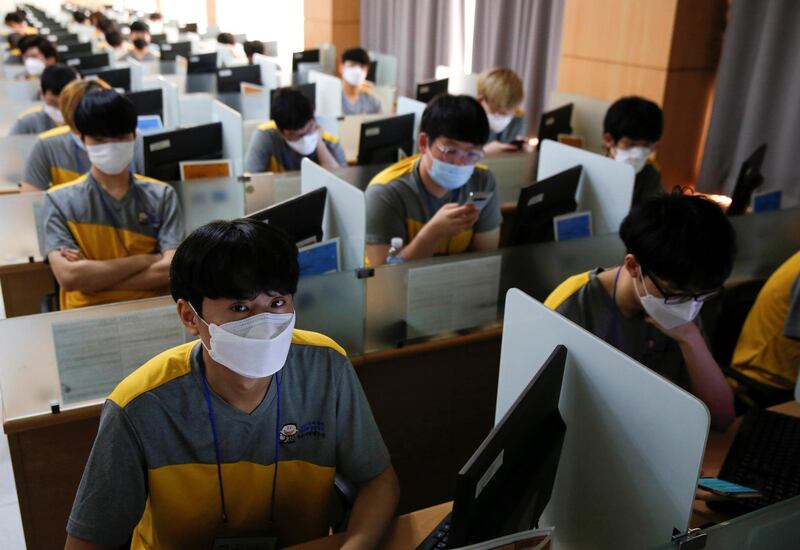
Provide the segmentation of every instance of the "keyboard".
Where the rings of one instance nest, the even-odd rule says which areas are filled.
[[[710,502],[709,507],[744,513],[758,509],[800,494],[800,419],[786,415],[764,410],[755,409],[747,414],[736,436],[718,476],[721,479],[756,489],[764,494],[764,498],[736,499],[734,503],[726,502],[714,507]]]
[[[436,550],[449,548],[448,542],[451,523],[451,514],[448,514],[426,538],[417,548],[417,550]]]

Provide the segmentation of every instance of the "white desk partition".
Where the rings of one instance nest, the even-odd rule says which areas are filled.
[[[243,172],[244,162],[243,123],[241,114],[219,101],[215,99],[212,103],[211,114],[211,122],[222,122],[223,142],[223,157],[231,160],[234,168],[234,176],[240,176]]]
[[[323,43],[316,46],[320,51],[320,63],[323,71],[332,75],[336,72],[337,64],[336,45],[329,43]]]
[[[180,113],[178,95],[178,87],[173,83],[168,81],[161,75],[144,78],[142,82],[142,90],[162,89],[162,93],[164,120],[162,121],[165,129],[169,130],[177,128],[180,123]]]
[[[364,266],[366,219],[365,196],[362,191],[304,157],[301,166],[301,193],[306,193],[322,187],[326,187],[328,196],[323,223],[323,239],[327,240],[337,237],[341,238],[341,265],[343,271],[352,271]]]
[[[9,80],[2,82],[3,92],[4,92],[2,97],[7,98],[13,101],[21,102],[28,101],[34,102],[39,100],[40,86],[40,82],[38,78],[33,80]]]
[[[399,96],[397,102],[397,115],[401,115],[410,113],[414,114],[414,130],[413,134],[414,142],[413,152],[418,153],[418,139],[422,115],[426,107],[425,103],[403,96]]]
[[[397,90],[395,86],[375,86],[371,93],[381,101],[381,113],[388,114],[393,114],[395,111],[395,101]]]
[[[318,114],[314,116],[322,130],[330,134],[340,140],[344,117],[328,116]]]
[[[368,53],[371,60],[377,62],[376,68],[375,83],[376,86],[397,86],[398,60],[396,56],[373,51],[369,51]]]
[[[270,92],[266,90],[261,92],[241,94],[239,96],[241,100],[241,112],[244,120],[270,120]]]
[[[245,120],[243,123],[243,142],[245,153],[245,155],[252,141],[252,138],[258,127],[268,121],[265,120]]]
[[[632,200],[635,174],[632,166],[597,154],[546,139],[541,145],[539,153],[537,180],[541,180],[577,165],[582,165],[584,170],[582,183],[579,187],[576,199],[578,211],[592,211],[593,234],[602,235],[617,232],[622,221],[629,211]]]
[[[38,137],[35,133],[27,135],[20,135],[0,137],[0,182],[7,183],[20,183],[23,179],[25,165]]]
[[[195,93],[191,94],[182,94],[178,96],[179,112],[179,126],[189,126],[207,123],[211,121],[212,106],[215,100],[211,94],[207,93]]]
[[[456,95],[468,95],[473,97],[477,97],[477,74],[473,73],[469,74],[465,74],[462,70],[452,68],[448,66],[440,65],[435,68],[435,78],[438,79],[448,78],[448,93]]]
[[[573,133],[583,136],[585,149],[601,154],[604,150],[604,145],[602,140],[603,128],[603,121],[606,113],[611,104],[611,101],[557,91],[553,91],[550,95],[547,110],[551,110],[573,102],[572,123]]]
[[[248,215],[289,199],[301,194],[301,175],[296,172],[270,173],[264,173],[250,174],[244,187],[245,193],[245,215]]]
[[[362,123],[378,120],[392,116],[388,114],[376,114],[372,115],[355,115],[343,117],[340,121],[340,134],[339,139],[345,154],[346,159],[348,163],[357,161],[359,148],[360,132]]]
[[[27,262],[32,257],[38,259],[40,255],[38,237],[38,224],[36,218],[36,212],[44,199],[45,192],[22,193],[10,194],[0,196],[0,264]]]
[[[688,530],[697,479],[701,467],[709,424],[709,414],[704,404],[694,397],[517,289],[512,289],[507,293],[500,364],[495,422],[499,421],[556,346],[562,344],[569,349],[559,407],[567,427],[552,498],[540,521],[542,525],[556,526],[554,549],[593,548],[652,548],[669,542],[674,528],[683,533]]]
[[[131,91],[136,92],[144,89],[143,86],[143,82],[145,71],[141,63],[133,59],[128,59],[123,62],[118,64],[118,65],[123,67],[126,66],[130,68],[131,82]]]
[[[337,117],[342,116],[342,86],[341,81],[338,77],[313,70],[308,73],[309,82],[315,84],[315,111],[317,114],[329,117]]]
[[[527,152],[503,153],[486,157],[481,162],[488,166],[495,178],[497,190],[500,196],[501,203],[517,203],[521,189],[535,182],[536,178],[535,174],[537,151]]]
[[[215,220],[230,220],[245,217],[245,193],[244,186],[235,178],[211,178],[189,182],[182,182],[178,183],[180,197],[184,215],[187,234],[208,223]]]
[[[261,76],[262,86],[268,89],[274,89],[278,88],[280,83],[279,78],[279,65],[273,58],[256,53],[253,56],[253,63],[259,66],[261,71]]]

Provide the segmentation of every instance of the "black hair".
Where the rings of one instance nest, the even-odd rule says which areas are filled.
[[[131,33],[136,32],[143,32],[150,33],[149,25],[142,21],[136,21],[131,23],[129,27]]]
[[[237,44],[234,35],[231,33],[226,32],[222,32],[217,35],[217,42],[221,44],[233,45]]]
[[[113,90],[100,90],[86,93],[81,100],[74,114],[75,126],[81,135],[96,137],[117,137],[135,132],[137,124],[137,112],[131,100]]]
[[[41,75],[40,82],[42,94],[49,91],[58,96],[65,86],[71,82],[78,79],[79,75],[74,69],[63,64],[54,64],[46,67]]]
[[[252,59],[252,57],[255,53],[264,54],[265,50],[264,43],[258,40],[254,40],[252,41],[246,41],[243,46],[245,54],[248,58],[248,59]]]
[[[24,35],[17,33],[10,33],[7,37],[7,42],[10,49],[17,49],[19,46],[19,44],[24,37]]]
[[[349,61],[357,63],[366,66],[370,65],[370,58],[368,54],[364,49],[360,48],[351,48],[344,51],[341,58],[342,63]]]
[[[149,19],[152,21],[160,21],[164,18],[160,12],[154,12],[149,15]]]
[[[98,20],[96,24],[96,28],[103,32],[105,34],[113,31],[117,29],[116,23],[110,19],[105,17]]]
[[[295,130],[303,128],[314,117],[313,108],[310,102],[298,89],[289,88],[278,89],[274,95],[271,106],[271,116],[279,130]]]
[[[4,22],[6,25],[13,24],[20,24],[26,21],[26,19],[24,15],[18,11],[9,12],[5,15]]]
[[[249,299],[263,292],[277,292],[281,294],[292,294],[296,293],[299,271],[297,247],[280,229],[262,222],[249,219],[238,219],[229,221],[214,221],[195,230],[179,245],[172,260],[170,268],[170,291],[174,300],[183,299],[189,301],[200,316],[203,298],[216,299]]]
[[[73,13],[73,18],[76,23],[83,24],[87,19],[87,15],[82,11],[77,11]]]
[[[121,33],[116,27],[105,34],[105,40],[109,46],[115,48],[120,46],[123,42],[123,38]]]
[[[457,95],[442,94],[432,99],[425,109],[421,118],[420,131],[427,134],[429,146],[440,136],[481,146],[488,142],[489,132],[489,126],[485,110],[475,98],[465,95]]]
[[[622,222],[619,233],[628,253],[633,254],[646,274],[654,275],[667,282],[674,288],[690,292],[701,292],[719,288],[731,273],[736,252],[736,238],[734,228],[719,206],[707,199],[697,196],[690,196],[675,192],[650,199],[635,207]]]
[[[611,105],[605,115],[603,124],[605,133],[610,133],[615,143],[624,137],[633,140],[643,140],[656,143],[661,137],[663,128],[663,116],[661,108],[655,103],[641,97],[629,96],[618,99]]]
[[[58,52],[52,43],[46,38],[40,35],[29,35],[24,37],[19,41],[18,46],[22,55],[24,55],[27,50],[35,47],[40,51],[45,58],[54,58],[58,61]]]

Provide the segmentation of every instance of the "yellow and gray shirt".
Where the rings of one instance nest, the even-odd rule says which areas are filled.
[[[355,102],[351,103],[346,96],[342,93],[342,114],[345,116],[353,115],[374,114],[380,113],[382,108],[380,99],[376,96],[366,91],[361,91],[358,96]]]
[[[275,534],[281,547],[328,535],[329,504],[334,490],[334,477],[337,472],[356,484],[370,480],[390,466],[390,458],[355,373],[342,348],[325,336],[295,329],[286,364],[278,374],[280,385],[273,380],[262,402],[249,415],[236,409],[211,390],[210,396],[216,421],[228,524],[234,535],[238,532],[265,530],[270,516],[273,475],[277,472],[274,506]],[[156,356],[120,383],[105,403],[98,433],[81,481],[67,527],[69,535],[98,544],[121,546],[132,535],[131,549],[210,548],[221,527],[222,509],[214,441],[199,368],[200,344],[192,341]],[[278,408],[277,387],[281,393]]]
[[[800,252],[797,252],[772,274],[760,292],[747,317],[735,349],[733,360],[733,368],[752,378],[769,385],[784,389],[792,389],[795,385],[800,367]]]
[[[132,176],[132,185],[124,197],[119,201],[104,191],[90,173],[72,182],[55,187],[48,191],[42,204],[43,245],[42,254],[45,258],[50,252],[65,248],[80,249],[86,258],[92,260],[108,260],[134,255],[161,252],[177,248],[184,236],[184,226],[176,192],[169,185],[137,175]],[[60,294],[61,309],[66,309],[145,298],[157,295],[157,291],[126,291],[118,290],[90,292],[62,290]]]
[[[44,112],[42,106],[40,105],[22,112],[11,129],[8,135],[39,134],[51,130],[57,126],[55,122]]]
[[[57,185],[73,181],[89,171],[91,165],[86,151],[77,137],[73,134],[68,126],[60,126],[40,134],[27,160],[23,180],[41,190],[46,190],[51,186]],[[142,137],[137,133],[133,168],[134,172],[144,172],[144,155]]]
[[[392,238],[401,236],[406,244],[410,243],[425,225],[445,203],[465,204],[471,192],[493,192],[492,197],[481,211],[480,217],[473,227],[440,241],[436,250],[437,255],[461,253],[467,251],[472,240],[473,234],[491,231],[499,227],[502,220],[494,176],[485,165],[477,164],[473,174],[464,186],[439,198],[432,195],[425,189],[420,176],[418,163],[419,155],[413,155],[387,168],[373,178],[366,190],[366,209],[367,219],[366,242],[370,244],[389,244]]]
[[[300,170],[301,163],[303,158],[308,158],[315,162],[319,162],[316,150],[306,157],[301,155],[289,146],[280,134],[273,120],[260,126],[253,134],[245,160],[245,171],[252,173],[267,172],[280,172]],[[347,162],[342,148],[337,138],[326,132],[321,132],[321,138],[326,146],[340,166],[346,166]]]

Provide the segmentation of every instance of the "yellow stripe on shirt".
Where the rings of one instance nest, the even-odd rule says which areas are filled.
[[[553,310],[558,309],[567,299],[573,295],[589,282],[589,278],[590,272],[586,272],[568,278],[557,287],[548,297],[543,304]]]

